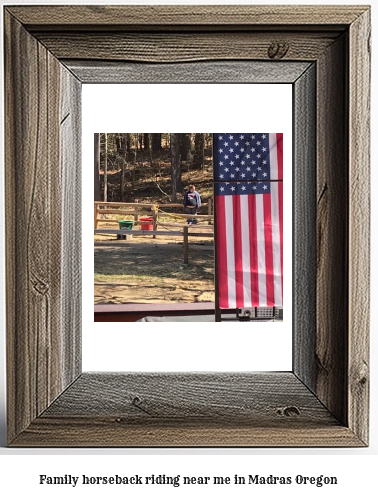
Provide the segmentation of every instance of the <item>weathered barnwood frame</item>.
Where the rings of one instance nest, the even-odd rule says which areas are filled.
[[[5,34],[5,126],[7,302],[7,373],[8,441],[10,446],[364,446],[368,445],[369,217],[369,153],[370,7],[358,6],[192,6],[7,6],[4,10]],[[294,195],[294,318],[293,371],[285,373],[159,373],[99,374],[81,372],[80,313],[80,105],[81,83],[96,81],[253,82],[291,82],[295,104]],[[253,65],[262,63],[262,71],[253,70]]]

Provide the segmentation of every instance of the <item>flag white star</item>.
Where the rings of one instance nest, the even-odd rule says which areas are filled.
[[[220,161],[219,164],[221,166],[223,166],[224,162]]]
[[[249,153],[248,155],[247,153],[246,158],[249,159],[250,157]]]
[[[218,176],[222,179],[225,177],[223,176],[225,175],[221,174]]]
[[[223,149],[221,147],[219,150],[219,153],[222,153],[223,151]]]
[[[235,171],[239,172],[241,170],[239,169],[241,168],[237,167],[236,166]]]
[[[257,188],[257,186],[255,184],[253,187],[253,190],[256,190]]]
[[[268,189],[266,185],[264,185],[263,188],[264,190]]]
[[[224,171],[227,172],[229,171],[229,168],[225,167],[227,168],[224,168]]]
[[[264,152],[268,149],[264,147],[262,149],[263,153]]]
[[[234,190],[236,189],[235,186],[232,186],[231,189],[232,191],[236,191]]]
[[[235,155],[235,158],[238,159],[240,158],[240,155]]]
[[[231,166],[234,165],[234,161],[230,161],[230,164]]]
[[[246,189],[246,187],[244,186],[242,186],[242,190],[245,191]]]
[[[240,138],[242,141],[244,139],[244,135],[241,135]]]
[[[261,158],[261,154],[257,154],[256,156],[257,158]]]
[[[243,174],[242,172],[241,177],[244,178],[245,176],[244,172]]]
[[[262,138],[265,139],[266,137],[265,133],[264,135],[263,133]]]
[[[256,143],[257,145],[261,145],[261,141],[257,141]]]
[[[231,147],[229,150],[230,153],[233,153],[234,151],[233,147],[232,149]]]
[[[239,146],[239,142],[236,141],[234,144],[235,146]]]
[[[223,136],[218,136],[219,141],[220,140],[223,140]]]
[[[225,154],[224,159],[228,159],[229,157],[230,156],[226,155]]]
[[[231,174],[230,177],[233,178],[236,176],[233,174]]]
[[[267,177],[267,173],[265,171],[263,174],[264,177]]]
[[[247,167],[246,170],[247,171],[249,172],[251,169],[250,167]]]
[[[231,136],[230,134],[229,139],[232,140],[233,138],[232,134]]]
[[[250,142],[246,141],[246,145],[249,146],[250,144]]]
[[[222,191],[223,192],[225,188],[224,187],[220,187],[220,191]]]
[[[224,142],[224,146],[227,147],[228,146],[228,142]]]

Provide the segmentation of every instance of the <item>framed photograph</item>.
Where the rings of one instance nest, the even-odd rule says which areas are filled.
[[[190,6],[5,6],[5,149],[7,300],[7,421],[9,446],[23,447],[186,446],[341,447],[368,446],[369,440],[369,201],[370,7],[359,6]],[[287,372],[82,372],[81,325],[81,225],[81,90],[84,83],[251,83],[291,83],[293,96],[293,367]]]

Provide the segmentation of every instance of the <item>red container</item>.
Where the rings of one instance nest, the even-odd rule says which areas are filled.
[[[139,219],[141,223],[141,230],[145,230],[152,231],[153,229],[153,218],[151,217],[142,217]]]

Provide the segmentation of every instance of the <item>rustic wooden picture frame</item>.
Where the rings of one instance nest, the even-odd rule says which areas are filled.
[[[368,446],[369,345],[369,199],[370,7],[359,6],[192,6],[7,6],[4,10],[5,34],[5,152],[7,300],[7,387],[8,443],[12,446]],[[80,91],[82,81],[74,67],[90,67],[91,79],[104,67],[126,62],[143,67],[147,63],[181,65],[185,63],[252,60],[276,64],[309,63],[304,74],[293,83],[295,107],[302,112],[294,127],[295,190],[294,205],[294,333],[292,373],[81,373],[81,368],[80,185]]]

